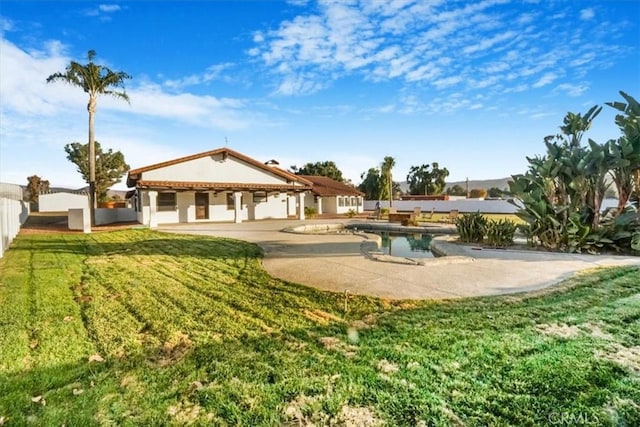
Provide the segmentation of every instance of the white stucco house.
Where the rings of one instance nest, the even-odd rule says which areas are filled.
[[[270,166],[228,148],[217,149],[135,169],[128,171],[127,185],[134,188],[133,200],[139,222],[153,228],[162,223],[182,223],[216,221],[234,221],[238,223],[247,220],[278,218],[284,219],[292,217],[304,219],[305,195],[309,194],[313,184],[306,179],[274,166]]]
[[[365,194],[350,186],[327,177],[319,176],[301,175],[301,177],[312,183],[311,193],[313,194],[313,199],[306,205],[315,207],[318,214],[344,214],[351,210],[357,213],[363,212],[364,198]]]

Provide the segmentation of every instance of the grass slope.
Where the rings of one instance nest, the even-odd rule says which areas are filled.
[[[352,297],[346,314],[343,295],[326,293],[271,278],[262,269],[257,246],[232,240],[162,234],[145,229],[89,234],[20,235],[0,263],[0,424],[87,425],[239,424],[243,425],[322,424],[371,425],[544,425],[561,422],[587,422],[597,425],[640,425],[640,270],[632,268],[603,270],[573,279],[549,294],[436,302],[391,302],[363,297]]]

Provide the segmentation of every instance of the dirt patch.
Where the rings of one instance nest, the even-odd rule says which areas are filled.
[[[581,326],[589,330],[590,335],[594,337],[606,340],[613,340],[614,338],[611,334],[607,333],[602,330],[600,325],[588,323],[586,323],[582,325]]]
[[[199,419],[202,408],[197,404],[189,402],[181,402],[177,404],[169,406],[167,409],[167,415],[173,417],[178,424],[183,425],[190,425],[196,423]],[[209,421],[213,419],[214,415],[210,413],[205,417]]]
[[[383,359],[379,361],[377,365],[377,369],[381,372],[387,374],[394,373],[399,371],[399,367],[397,365],[390,362],[385,359]]]
[[[600,325],[591,323],[586,323],[578,325],[568,325],[564,323],[554,323],[552,324],[544,324],[536,325],[536,329],[541,333],[545,335],[559,337],[568,339],[577,337],[585,334],[597,338],[608,340],[613,340],[613,336],[603,331]]]
[[[535,326],[537,330],[544,335],[559,337],[568,339],[569,338],[573,338],[579,336],[581,332],[578,326],[572,325],[553,323],[555,324],[540,324]]]
[[[318,396],[307,396],[303,394],[298,396],[285,407],[284,412],[285,417],[289,420],[298,422],[299,425],[304,426],[309,426],[314,425],[312,421],[317,421],[318,415],[316,412],[320,405],[318,404],[320,397]]]
[[[597,357],[609,360],[619,364],[627,368],[636,375],[640,375],[640,346],[626,347],[615,342],[611,347],[604,351],[600,351],[596,352],[596,357]]]
[[[177,362],[183,358],[191,348],[193,344],[188,335],[178,331],[167,341],[163,344],[159,355],[156,361],[157,364],[164,367]]]
[[[348,344],[335,337],[322,337],[318,340],[324,347],[325,349],[333,351],[337,351],[341,353],[346,357],[353,357],[357,351],[357,347],[353,345]]]
[[[382,421],[376,417],[374,413],[370,408],[364,407],[352,407],[348,405],[344,405],[336,416],[333,424],[357,427],[374,427],[383,425]]]
[[[377,320],[377,315],[373,314],[368,314],[365,316],[360,320],[355,320],[350,323],[350,327],[357,329],[355,330],[360,330],[372,328],[376,324]]]

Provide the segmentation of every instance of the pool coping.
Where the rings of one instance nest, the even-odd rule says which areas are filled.
[[[450,234],[456,233],[453,228],[435,225],[425,226],[407,226],[385,223],[327,223],[325,224],[304,224],[292,227],[286,227],[280,231],[297,234],[351,234],[364,238],[360,245],[360,251],[365,258],[373,261],[418,266],[442,264],[452,264],[472,262],[476,259],[467,256],[450,254],[442,246],[437,244],[437,240],[451,240]],[[382,242],[381,236],[373,232],[382,231],[401,233],[421,233],[434,235],[430,248],[436,257],[432,258],[422,258],[400,257],[384,254],[380,249]],[[342,230],[351,230],[350,232],[338,233]]]

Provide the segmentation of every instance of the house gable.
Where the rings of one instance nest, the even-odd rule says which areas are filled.
[[[136,169],[130,171],[128,176],[127,183],[130,187],[137,185],[140,181],[150,182],[233,183],[257,184],[262,185],[286,185],[307,187],[311,185],[309,181],[288,172],[275,167],[269,166],[227,148],[222,148],[215,150],[209,151]]]

